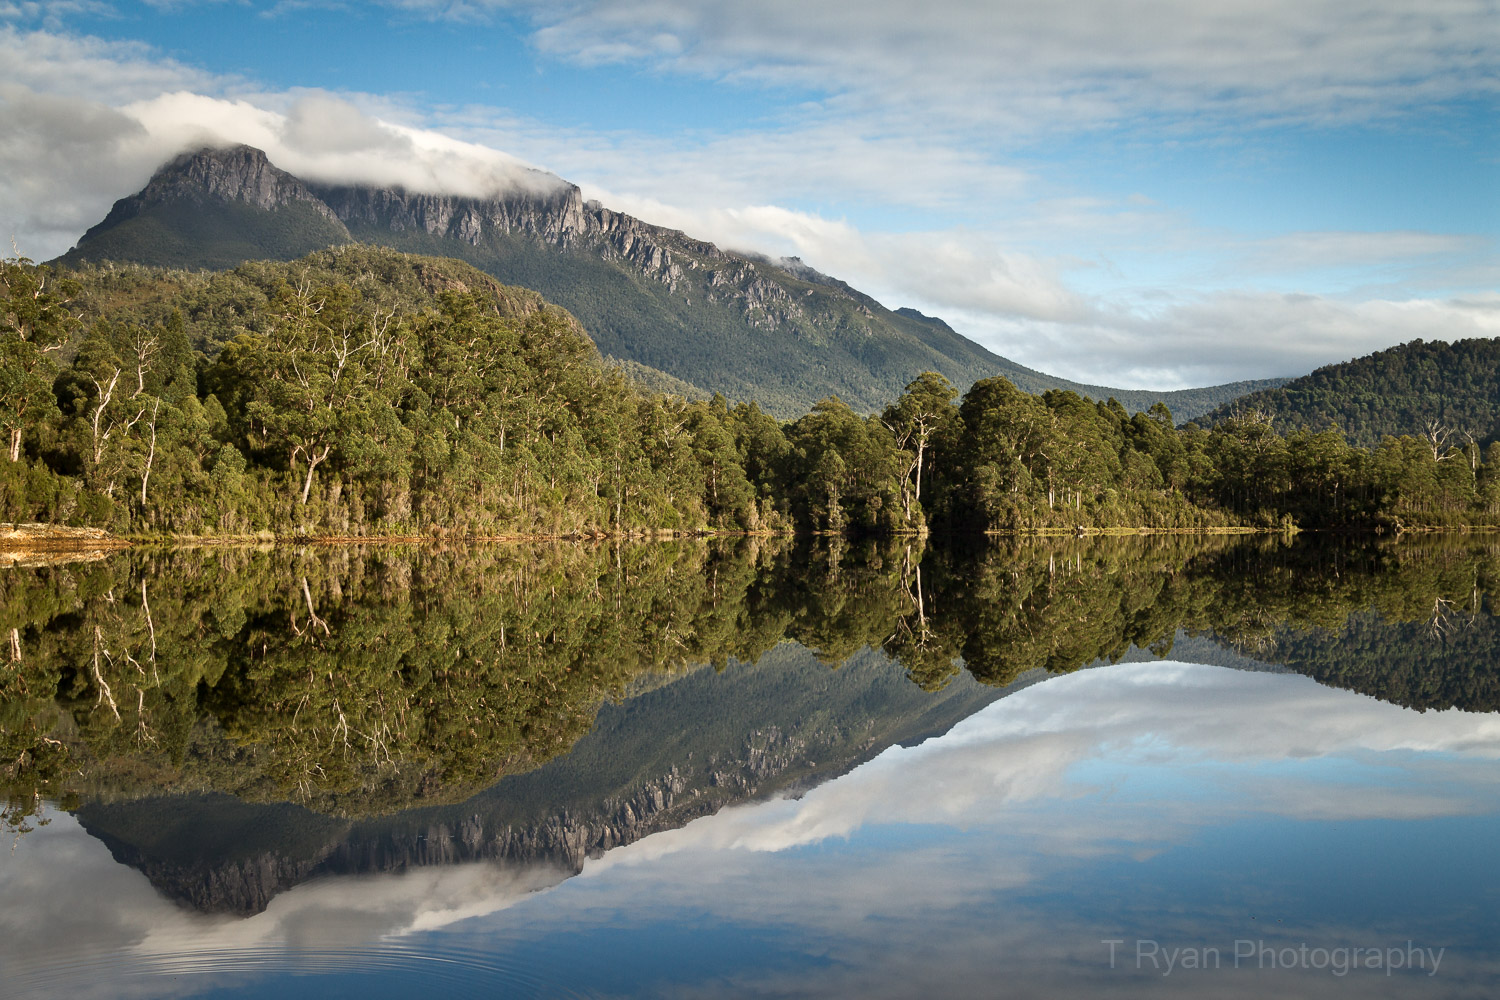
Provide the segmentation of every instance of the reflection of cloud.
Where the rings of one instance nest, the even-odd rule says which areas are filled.
[[[1003,700],[959,724],[948,735],[913,748],[893,748],[850,774],[811,791],[800,800],[733,810],[608,854],[602,866],[660,858],[677,850],[716,849],[780,850],[847,835],[866,823],[939,823],[1016,828],[1016,806],[1093,792],[1069,777],[1071,770],[1087,762],[1182,767],[1228,766],[1221,779],[1235,781],[1235,809],[1260,808],[1296,818],[1355,818],[1451,815],[1477,809],[1472,792],[1441,793],[1436,777],[1443,768],[1405,758],[1390,764],[1393,780],[1419,769],[1423,780],[1410,788],[1395,780],[1378,795],[1278,773],[1269,784],[1236,774],[1232,766],[1274,761],[1363,756],[1400,751],[1453,754],[1486,760],[1500,759],[1500,717],[1458,712],[1418,713],[1293,677],[1157,662],[1054,678]],[[1487,779],[1480,783],[1485,808],[1500,786]],[[1169,814],[1176,806],[1166,801],[1155,808]],[[1196,801],[1184,813],[1199,811]]]
[[[1417,713],[1296,677],[1154,662],[1080,672],[1019,691],[918,747],[897,748],[801,797],[730,809],[611,852],[557,889],[529,896],[559,878],[553,871],[508,872],[488,864],[422,870],[403,876],[326,879],[278,895],[265,913],[243,920],[197,917],[166,903],[66,818],[23,839],[14,858],[0,862],[0,959],[25,973],[56,962],[108,954],[118,968],[193,971],[246,967],[250,954],[274,968],[347,969],[370,963],[419,962],[424,952],[485,957],[495,975],[511,975],[530,944],[600,931],[648,934],[652,921],[693,920],[796,929],[791,938],[819,956],[816,975],[767,969],[727,971],[720,993],[900,996],[922,981],[932,995],[971,995],[991,976],[1019,968],[1126,993],[1150,981],[1109,976],[1098,953],[1100,936],[1119,936],[1118,921],[1149,921],[1153,933],[1189,941],[1246,918],[1232,906],[1196,896],[1163,909],[1158,886],[1098,927],[1087,913],[1048,909],[1046,888],[1082,878],[1096,865],[1129,877],[1205,830],[1270,817],[1298,820],[1403,819],[1494,813],[1500,804],[1500,717],[1452,712]],[[1329,942],[1395,932],[1387,925],[1348,927],[1308,917],[1263,931]],[[1263,979],[1156,981],[1156,986],[1198,996],[1252,996]],[[1400,985],[1325,979],[1306,982],[1369,996]],[[1300,990],[1296,979],[1276,981],[1277,990]]]
[[[738,970],[727,987],[659,991],[679,995],[906,997],[991,995],[1002,981],[1009,996],[1116,995],[1211,997],[1407,997],[1421,994],[1410,978],[1239,970],[1164,978],[1155,970],[1109,969],[1100,940],[1151,935],[1168,945],[1232,945],[1237,936],[1334,947],[1400,943],[1414,934],[1432,945],[1486,946],[1489,925],[1469,930],[1462,903],[1343,921],[1323,917],[1282,886],[1290,874],[1267,871],[1232,848],[1188,863],[1222,862],[1221,887],[1205,888],[1210,872],[1192,876],[1186,896],[1154,883],[1161,871],[1146,866],[1195,834],[1266,815],[1297,820],[1416,819],[1496,811],[1500,797],[1492,762],[1500,753],[1500,717],[1452,712],[1420,714],[1294,677],[1171,664],[1148,664],[1086,672],[1054,679],[992,705],[942,738],[911,749],[897,748],[799,800],[735,809],[611,853],[569,886],[589,885],[590,895],[551,918],[569,927],[682,913],[743,926],[789,928],[791,939],[807,942],[807,964]],[[1481,997],[1498,966],[1494,959],[1452,953],[1436,995]],[[1350,841],[1334,884],[1384,860],[1381,834],[1367,827]],[[1300,865],[1298,842],[1270,852]],[[854,836],[848,849],[830,851],[824,840]],[[909,823],[935,832],[897,835]]]
[[[202,915],[180,907],[159,895],[140,873],[114,862],[103,845],[85,832],[70,815],[56,815],[50,824],[25,835],[9,857],[0,856],[0,967],[7,969],[0,995],[159,996],[173,992],[160,975],[178,976],[175,993],[193,993],[233,972],[241,978],[261,967],[298,967],[308,971],[354,971],[374,965],[423,964],[426,960],[463,963],[467,957],[411,954],[400,942],[400,936],[437,928],[510,906],[569,874],[552,868],[508,869],[486,864],[423,868],[400,875],[319,879],[274,898],[264,912],[249,918]]]

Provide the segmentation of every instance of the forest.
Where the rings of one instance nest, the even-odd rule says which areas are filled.
[[[0,410],[7,458],[0,460],[0,521],[99,527],[130,537],[437,537],[629,535],[713,532],[816,532],[873,536],[920,532],[1339,528],[1362,529],[1495,524],[1500,518],[1500,444],[1460,439],[1435,420],[1420,435],[1387,435],[1371,448],[1353,447],[1337,429],[1279,432],[1268,415],[1254,409],[1207,427],[1175,424],[1164,404],[1134,415],[1114,400],[1092,401],[1066,390],[1027,395],[1003,378],[982,379],[962,394],[939,373],[922,373],[879,413],[862,414],[831,396],[794,421],[778,421],[750,401],[693,401],[647,389],[604,360],[574,318],[528,291],[504,286],[461,263],[351,244],[288,263],[252,263],[215,274],[105,265],[64,271],[14,258],[0,264]]]
[[[1417,340],[1342,363],[1326,366],[1282,386],[1261,390],[1223,405],[1204,417],[1205,424],[1251,410],[1264,414],[1280,426],[1309,427],[1315,430],[1341,429],[1353,445],[1376,448],[1384,437],[1412,432],[1443,437],[1461,446],[1476,442],[1481,448],[1500,438],[1500,338],[1475,338],[1446,342]]]

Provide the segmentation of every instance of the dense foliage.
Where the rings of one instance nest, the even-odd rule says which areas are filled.
[[[1449,342],[1419,340],[1320,369],[1277,388],[1266,389],[1221,406],[1201,420],[1206,426],[1251,411],[1264,414],[1280,429],[1340,430],[1355,446],[1377,447],[1385,436],[1420,436],[1441,446],[1477,444],[1481,449],[1500,439],[1500,337]]]
[[[94,526],[141,535],[410,536],[808,530],[886,535],[941,524],[952,530],[1020,531],[1125,528],[1356,527],[1495,523],[1500,517],[1500,445],[1450,447],[1441,436],[1385,438],[1374,450],[1351,448],[1336,431],[1280,433],[1260,414],[1178,429],[1164,404],[1132,415],[1116,401],[1092,402],[1068,390],[1029,395],[1002,377],[980,380],[963,397],[937,373],[922,374],[879,414],[863,415],[833,396],[787,424],[749,404],[660,394],[603,360],[574,319],[527,290],[508,288],[461,263],[348,245],[289,264],[253,263],[217,275],[115,267],[66,272],[6,260],[0,274],[0,412],[9,452],[0,463],[0,519]]]

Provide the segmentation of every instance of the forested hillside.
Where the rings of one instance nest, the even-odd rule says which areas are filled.
[[[830,396],[793,421],[777,421],[750,402],[695,400],[651,390],[604,361],[576,319],[527,290],[509,288],[460,263],[350,245],[287,263],[255,263],[217,274],[111,267],[65,272],[14,260],[0,267],[0,418],[9,452],[0,464],[0,522],[40,521],[157,535],[267,536],[552,535],[730,530],[889,534],[938,526],[950,531],[1074,530],[1079,528],[1354,527],[1495,523],[1500,517],[1500,446],[1451,448],[1429,438],[1387,438],[1375,449],[1352,448],[1335,431],[1283,434],[1255,414],[1177,430],[1165,405],[1132,415],[1116,401],[1092,402],[1067,390],[1028,395],[1003,378],[982,379],[963,394],[936,372],[921,374],[873,416]]]
[[[1500,338],[1448,342],[1419,340],[1321,369],[1278,387],[1264,389],[1218,407],[1201,420],[1206,426],[1249,412],[1267,415],[1282,433],[1305,427],[1314,431],[1337,429],[1354,445],[1373,448],[1386,436],[1413,435],[1427,438],[1440,447],[1475,443],[1482,448],[1500,439]]]

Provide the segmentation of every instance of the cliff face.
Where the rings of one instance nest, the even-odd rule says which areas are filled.
[[[436,237],[459,240],[470,245],[481,245],[487,232],[525,233],[562,243],[585,228],[581,195],[576,187],[561,184],[553,193],[519,192],[511,196],[486,199],[415,193],[383,188],[318,185],[314,190],[332,212],[344,222],[398,232],[422,232]]]
[[[640,277],[665,285],[670,292],[688,286],[688,272],[703,271],[701,280],[689,283],[711,301],[724,301],[738,294],[748,297],[747,309],[775,300],[789,303],[792,297],[757,270],[786,270],[767,260],[731,253],[677,231],[655,226],[583,198],[579,187],[560,182],[549,192],[518,191],[488,199],[415,193],[398,190],[359,186],[313,185],[311,189],[335,216],[360,235],[373,236],[378,233],[421,234],[440,240],[451,240],[476,248],[499,248],[514,237],[529,238],[564,251],[585,252],[607,262],[623,264]],[[852,297],[848,287],[818,275],[846,297]],[[798,262],[800,281],[818,273]]]
[[[116,202],[108,216],[84,236],[85,241],[93,234],[113,227],[153,207],[184,202],[202,207],[211,202],[240,203],[266,212],[292,205],[300,205],[331,221],[338,221],[335,212],[320,199],[304,181],[272,165],[262,151],[248,146],[226,149],[207,148],[179,156],[159,170],[139,193]]]

